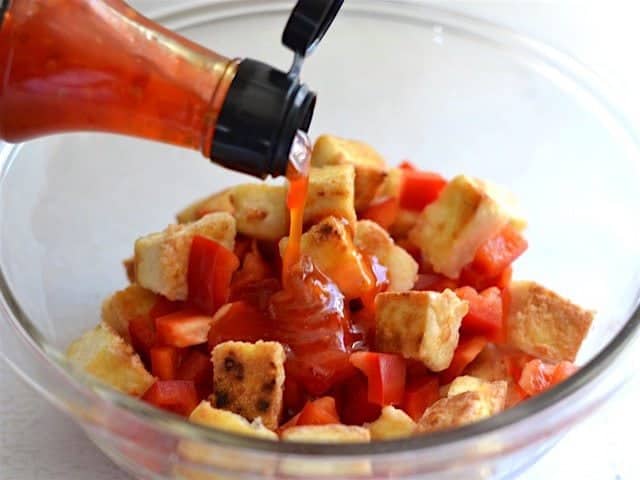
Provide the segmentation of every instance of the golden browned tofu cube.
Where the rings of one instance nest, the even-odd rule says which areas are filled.
[[[275,440],[278,439],[277,434],[265,427],[259,417],[250,422],[244,417],[230,411],[214,408],[208,401],[204,400],[192,412],[189,419],[192,422],[211,427],[226,431],[253,437]]]
[[[484,397],[491,405],[492,415],[504,410],[508,389],[508,384],[506,380],[501,380],[490,382],[485,381],[479,378],[466,375],[462,375],[454,379],[449,386],[447,393],[448,398],[466,392],[473,391],[481,393]]]
[[[509,290],[509,309],[506,325],[507,338],[509,344],[527,353],[552,362],[564,361],[574,361],[582,342],[586,336],[593,320],[593,312],[585,310],[550,290],[534,282],[526,281],[519,281],[510,283]]]
[[[367,207],[375,195],[386,176],[386,162],[378,152],[366,143],[353,140],[348,140],[330,135],[322,135],[317,139],[313,149],[311,165],[315,167],[321,167],[329,165],[352,164],[355,168],[355,207],[358,212]]]
[[[378,440],[393,439],[407,437],[411,436],[416,427],[416,423],[403,411],[392,406],[385,406],[382,410],[379,418],[373,422],[364,426],[370,430],[371,439]]]
[[[489,417],[495,413],[494,408],[494,404],[487,396],[480,392],[476,391],[467,391],[451,397],[442,398],[427,409],[419,421],[416,430],[417,433],[425,433],[451,429],[479,421]]]
[[[421,214],[416,225],[409,233],[410,240],[421,249],[423,259],[431,265],[435,271],[451,278],[457,278],[462,268],[472,261],[478,248],[491,237],[498,233],[503,226],[509,222],[524,227],[519,216],[515,213],[515,209],[506,199],[506,194],[497,194],[498,190],[484,183],[466,176],[460,175],[451,180],[445,187],[436,201],[427,206]]]
[[[387,273],[389,284],[387,291],[406,291],[411,289],[415,283],[418,271],[418,265],[414,258],[402,248],[396,245],[393,240],[386,231],[375,222],[368,220],[359,220],[356,225],[356,230],[354,241],[357,248],[363,253],[367,255],[376,257],[380,264],[387,268]]]
[[[336,165],[319,168],[311,168],[309,180],[308,193],[304,211],[304,224],[309,225],[317,223],[329,216],[333,216],[345,219],[349,224],[354,225],[356,220],[356,215],[354,205],[354,182],[355,174],[353,165]]]
[[[231,193],[231,189],[226,189],[224,190],[213,194],[203,199],[201,199],[188,206],[178,213],[176,217],[179,223],[187,223],[195,221],[210,213],[221,212],[233,213],[234,209],[230,199]]]
[[[315,265],[336,284],[342,293],[348,298],[357,298],[370,289],[371,273],[362,256],[358,254],[353,242],[351,235],[344,223],[334,217],[328,217],[308,230],[301,238],[301,250],[302,254],[310,257]],[[285,241],[281,246],[281,251],[285,245]]]
[[[371,440],[369,430],[363,427],[342,425],[340,424],[333,424],[329,425],[298,426],[285,429],[282,434],[281,438],[286,441],[316,443],[367,443]]]
[[[155,304],[158,297],[152,292],[143,288],[136,284],[132,284],[126,288],[116,292],[103,301],[101,312],[102,321],[113,328],[127,343],[130,343],[129,326],[129,322],[133,319],[139,316],[147,315]]]
[[[284,368],[285,355],[283,347],[279,343],[259,341],[254,343],[228,341],[216,346],[212,353],[212,360],[214,367],[214,398],[213,403],[216,408],[224,409],[238,414],[250,420],[260,417],[264,425],[271,430],[277,428],[282,409],[283,387],[285,375]]]
[[[67,358],[72,365],[83,370],[108,385],[124,393],[135,396],[140,396],[154,383],[155,379],[144,367],[139,357],[127,343],[108,325],[101,323],[93,329],[84,333],[67,348]]]
[[[468,303],[458,298],[450,289],[440,292],[420,291],[381,293],[376,296],[376,346],[378,351],[401,354],[405,357],[421,361],[434,372],[442,371],[449,367],[459,340],[459,330],[462,319],[468,311]]]
[[[287,191],[285,186],[261,184],[246,184],[237,186],[231,189],[230,200],[234,208],[234,213],[238,233],[262,240],[275,241],[287,235],[289,226],[289,216],[286,204]]]
[[[165,231],[148,235],[137,240],[135,244],[135,263],[136,281],[141,286],[166,297],[170,300],[186,300],[188,292],[187,278],[188,262],[192,239],[196,235],[204,236],[219,243],[228,249],[233,250],[236,231],[235,222],[232,214],[221,212],[206,215],[199,220],[188,224],[178,225],[170,225]]]

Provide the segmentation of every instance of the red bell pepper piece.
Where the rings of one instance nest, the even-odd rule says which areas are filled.
[[[176,374],[176,379],[181,380],[193,381],[196,385],[196,386],[205,385],[212,382],[213,374],[213,367],[210,356],[196,349],[190,349],[186,354],[182,360]]]
[[[268,338],[268,330],[265,318],[263,314],[255,308],[245,302],[240,301],[229,304],[219,311],[215,316],[208,335],[208,343],[209,349],[213,349],[217,345],[226,341],[236,341],[255,342],[262,339]]]
[[[160,317],[155,320],[158,339],[163,344],[182,348],[207,342],[208,334],[212,321],[212,317],[208,315],[204,315],[197,310],[189,309],[184,310]]]
[[[394,197],[389,197],[380,200],[376,200],[369,205],[366,210],[364,210],[360,216],[363,219],[371,220],[377,223],[383,228],[387,229],[395,222],[399,208],[398,199]]]
[[[188,302],[205,313],[212,315],[222,305],[226,302],[229,296],[229,288],[233,272],[239,268],[239,261],[235,254],[218,243],[205,237],[195,235],[192,241],[190,253],[187,278],[188,282]]]
[[[337,412],[335,398],[328,396],[326,396],[307,403],[301,411],[297,419],[296,426],[311,425],[319,425],[336,424],[341,423]]]
[[[569,362],[563,361],[556,365],[548,364],[539,359],[534,359],[525,364],[520,378],[518,384],[527,394],[533,396],[543,392],[555,385],[565,380],[577,371],[577,367]]]
[[[417,211],[421,211],[429,204],[436,200],[447,182],[443,177],[435,173],[416,170],[404,169],[403,179],[399,197],[399,204],[401,208]]]
[[[155,406],[184,416],[188,416],[198,404],[198,397],[194,383],[190,381],[174,380],[163,381],[159,380],[154,383],[145,393],[142,397],[143,400]]]
[[[475,270],[482,273],[488,277],[498,277],[503,270],[504,270],[526,250],[528,246],[526,239],[511,225],[507,224],[499,233],[485,242],[476,252],[473,262],[473,266]]]
[[[439,386],[439,382],[437,376],[430,375],[412,380],[408,383],[405,392],[401,406],[404,411],[416,422],[421,418],[425,410],[438,400],[440,399]]]
[[[131,340],[131,344],[134,350],[138,353],[142,360],[148,363],[150,350],[156,343],[156,335],[154,323],[147,315],[134,318],[129,321],[128,327]]]
[[[368,399],[368,390],[367,379],[359,373],[346,381],[341,387],[342,393],[342,400],[340,408],[340,417],[345,425],[361,425],[365,423],[375,421],[380,415],[381,409],[380,405],[372,404]]]
[[[488,288],[481,293],[470,287],[462,287],[456,290],[456,294],[460,299],[465,300],[469,303],[469,310],[462,321],[461,332],[468,335],[484,335],[488,338],[494,341],[501,341],[503,334],[503,317],[501,291],[495,287]]]
[[[152,374],[161,380],[172,380],[176,379],[176,375],[178,368],[180,357],[180,353],[178,349],[174,347],[162,346],[155,346],[150,349],[151,369]]]
[[[159,317],[164,316],[177,311],[183,308],[182,302],[172,301],[168,300],[165,296],[158,295],[156,301],[154,305],[149,312],[149,317],[154,320]]]
[[[484,348],[486,346],[487,342],[486,338],[479,336],[464,338],[460,338],[458,345],[456,349],[450,366],[439,375],[443,384],[449,383],[462,374],[464,370],[477,356]]]
[[[388,405],[396,405],[401,403],[404,393],[406,374],[406,363],[404,358],[399,355],[393,354],[370,352],[356,352],[350,355],[350,362],[367,376],[368,384],[368,398],[369,402],[383,406]]]

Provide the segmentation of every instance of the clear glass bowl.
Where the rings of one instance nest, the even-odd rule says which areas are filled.
[[[408,157],[420,166],[453,175],[462,171],[504,184],[519,195],[529,219],[530,249],[518,263],[515,277],[536,279],[599,312],[580,359],[585,368],[561,386],[494,418],[461,429],[411,439],[350,446],[271,443],[194,426],[99,385],[68,369],[61,353],[72,338],[98,321],[101,298],[126,284],[120,261],[130,254],[135,236],[163,228],[181,206],[216,189],[246,179],[207,163],[196,153],[126,138],[94,134],[55,136],[17,146],[5,145],[0,152],[0,318],[0,345],[4,359],[33,387],[81,425],[91,439],[117,463],[142,478],[319,477],[475,478],[504,477],[528,467],[570,427],[614,393],[631,370],[640,314],[636,311],[640,289],[640,159],[637,139],[593,75],[576,62],[547,47],[511,31],[467,17],[410,2],[349,0],[328,36],[304,68],[305,81],[320,93],[313,133],[329,132],[365,140],[379,148],[392,163]],[[155,18],[200,42],[227,54],[254,57],[286,68],[292,59],[277,43],[291,2],[267,1],[201,2],[160,12]]]

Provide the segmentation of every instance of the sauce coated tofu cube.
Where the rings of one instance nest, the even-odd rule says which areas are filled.
[[[416,423],[403,411],[392,406],[386,406],[382,409],[380,417],[373,422],[365,425],[370,430],[371,439],[378,440],[393,439],[407,437],[411,436],[416,427]]]
[[[459,330],[462,319],[468,311],[468,303],[458,298],[450,289],[440,292],[420,291],[381,293],[376,296],[376,346],[378,351],[401,354],[406,358],[422,361],[429,369],[435,372],[442,371],[449,367],[459,340]]]
[[[427,206],[421,214],[416,225],[409,233],[410,240],[421,249],[423,259],[431,265],[435,271],[451,278],[457,278],[463,267],[472,261],[478,248],[491,237],[498,233],[503,226],[510,222],[519,229],[524,228],[524,224],[507,194],[485,183],[466,176],[460,175],[451,180],[445,187],[436,201]]]
[[[93,329],[84,333],[68,347],[66,355],[72,365],[83,370],[108,385],[122,392],[135,396],[140,396],[154,383],[155,379],[144,367],[139,357],[127,343],[108,325],[101,323]]]
[[[261,184],[246,184],[231,188],[230,200],[233,205],[237,231],[242,234],[262,240],[273,241],[278,240],[288,234],[289,218],[286,203],[287,190],[285,186]]]
[[[196,201],[185,208],[176,215],[176,217],[179,223],[189,223],[197,220],[210,213],[219,212],[225,212],[233,214],[234,208],[231,202],[231,195],[232,189],[231,188],[218,192],[217,192],[205,198]]]
[[[212,360],[214,367],[214,390],[213,405],[217,408],[228,410],[251,420],[260,417],[264,425],[271,430],[277,428],[282,408],[283,388],[285,375],[284,368],[285,355],[283,347],[279,343],[259,341],[254,343],[228,341],[217,345],[212,351]]]
[[[220,212],[206,215],[196,222],[180,225],[171,225],[164,231],[160,233],[155,233],[138,239],[135,244],[135,263],[136,281],[141,286],[166,297],[170,300],[185,300],[188,294],[187,275],[189,256],[192,238],[196,235],[201,235],[219,243],[229,250],[233,250],[236,231],[235,221],[232,215],[228,213]]]
[[[414,258],[402,248],[396,245],[393,240],[386,231],[375,222],[368,220],[359,220],[356,225],[356,230],[354,241],[357,248],[363,253],[370,256],[375,256],[380,263],[387,268],[387,272],[389,283],[387,291],[406,291],[411,289],[415,283],[418,271],[418,265]]]
[[[587,334],[593,319],[593,312],[585,310],[550,290],[534,282],[526,281],[511,282],[508,290],[509,308],[506,325],[507,339],[509,344],[529,354],[552,362],[567,361],[573,362],[583,341]]]
[[[354,205],[354,183],[355,173],[353,165],[336,165],[310,169],[308,192],[304,210],[304,224],[311,225],[319,222],[327,217],[332,216],[345,219],[350,225],[354,225],[356,221],[356,215]]]
[[[355,168],[355,207],[358,212],[367,207],[375,195],[386,176],[386,162],[378,152],[366,143],[353,140],[349,140],[330,135],[322,135],[317,139],[313,149],[311,165],[315,167],[321,167],[329,165],[352,164]]]
[[[126,288],[116,292],[103,301],[101,312],[102,321],[113,328],[117,334],[121,336],[127,343],[130,343],[129,322],[133,319],[140,316],[147,315],[155,304],[158,297],[152,292],[135,284],[132,284]]]
[[[286,441],[316,443],[367,443],[371,440],[369,430],[363,427],[342,425],[340,424],[333,424],[329,425],[295,426],[284,430],[281,438]]]

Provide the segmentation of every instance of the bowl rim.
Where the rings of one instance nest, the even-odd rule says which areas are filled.
[[[88,393],[151,424],[163,433],[198,442],[219,444],[267,453],[341,457],[366,456],[373,454],[404,453],[460,443],[515,425],[533,415],[549,409],[582,389],[603,373],[619,356],[638,333],[640,325],[640,305],[607,345],[566,381],[544,393],[492,417],[470,425],[422,436],[363,444],[324,444],[277,442],[249,437],[186,422],[183,418],[150,406],[141,401],[113,389],[84,373],[72,368],[61,351],[49,344],[21,308],[10,288],[4,271],[0,265],[0,292],[10,319],[19,325],[18,334],[32,347],[44,353],[59,373],[75,384],[80,382],[90,387]],[[425,23],[441,26],[446,30],[504,47],[541,62],[572,82],[598,104],[626,135],[640,160],[640,138],[623,113],[615,107],[614,94],[595,73],[577,60],[539,41],[527,37],[511,29],[467,15],[428,5],[419,0],[351,0],[344,8],[344,15],[392,16],[398,20]],[[178,30],[206,23],[252,15],[288,11],[291,2],[275,0],[243,0],[234,2],[198,0],[185,4],[157,9],[148,17]],[[22,144],[6,144],[0,150],[0,188],[4,182]],[[21,377],[25,376],[14,363],[8,362]]]

